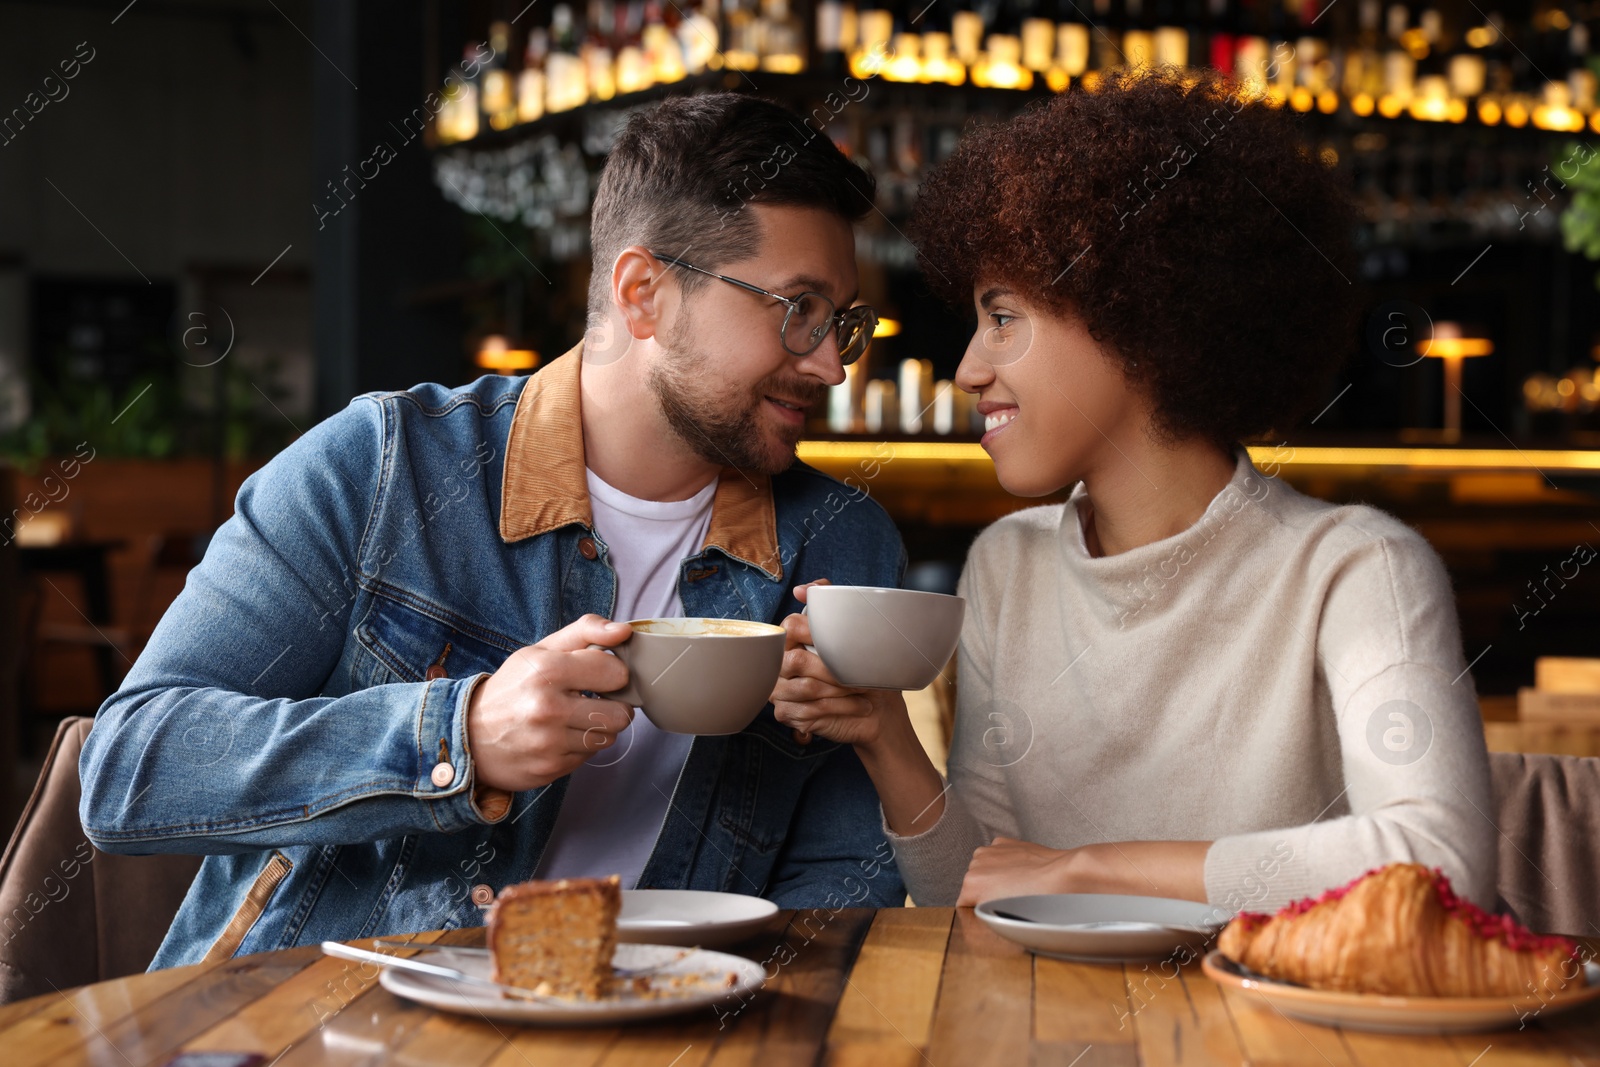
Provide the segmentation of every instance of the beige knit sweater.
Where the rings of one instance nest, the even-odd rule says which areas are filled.
[[[1025,509],[993,524],[975,541],[961,581],[967,612],[959,658],[959,694],[944,813],[934,827],[914,837],[889,836],[913,900],[924,905],[954,904],[973,851],[999,834],[1058,848],[1135,840],[1209,840],[1204,880],[1210,902],[1228,909],[1271,910],[1396,860],[1442,867],[1460,892],[1487,908],[1495,903],[1496,848],[1484,738],[1472,678],[1467,673],[1449,578],[1435,554],[1418,533],[1378,509],[1319,502],[1256,470],[1242,449],[1234,476],[1195,525],[1180,535],[1110,557],[1090,557],[1082,532],[1083,486],[1064,505]]]

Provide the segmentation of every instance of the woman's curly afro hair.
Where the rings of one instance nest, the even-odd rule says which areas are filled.
[[[1340,176],[1301,145],[1293,115],[1239,97],[1234,84],[1214,72],[1108,73],[1093,90],[1063,93],[1004,122],[972,130],[926,182],[911,221],[930,285],[953,305],[970,307],[975,283],[1003,283],[1057,313],[1076,314],[1122,364],[1127,378],[1153,401],[1156,434],[1168,440],[1203,438],[1223,445],[1287,429],[1318,405],[1351,344],[1355,307],[1351,239],[1355,216]]]

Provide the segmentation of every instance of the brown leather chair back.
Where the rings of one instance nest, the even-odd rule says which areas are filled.
[[[201,863],[201,857],[172,855],[126,856],[102,854],[86,839],[79,818],[79,754],[94,720],[75,716],[62,721],[45,760],[42,773],[0,862],[0,1004],[143,971],[148,967]]]
[[[1496,752],[1490,755],[1491,780],[1499,840],[1499,895],[1525,924],[1537,931],[1600,938],[1600,758]]]

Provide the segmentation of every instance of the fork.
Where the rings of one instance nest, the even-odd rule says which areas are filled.
[[[421,942],[386,940],[381,939],[374,942],[376,947],[393,950],[412,950],[442,952],[452,952],[474,957],[486,957],[490,955],[490,949],[475,947],[442,945]],[[644,968],[625,968],[613,966],[613,975],[622,978],[650,977],[695,952],[698,948],[684,948],[672,957],[652,966]]]

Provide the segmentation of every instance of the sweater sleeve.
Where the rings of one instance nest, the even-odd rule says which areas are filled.
[[[971,551],[958,588],[967,603],[957,667],[957,705],[942,815],[935,825],[915,836],[903,837],[890,831],[885,820],[884,830],[912,899],[920,906],[954,906],[974,851],[997,837],[1020,835],[1005,786],[1004,768],[1022,758],[1032,741],[1032,725],[1024,713],[995,693],[990,672],[990,648],[997,621],[987,612],[980,574],[983,542],[981,538]]]
[[[1451,585],[1442,563],[1419,534],[1374,511],[1371,521],[1386,526],[1333,564],[1315,640],[1319,665],[1330,695],[1344,771],[1345,791],[1330,801],[1327,812],[1308,824],[1220,838],[1207,850],[1205,880],[1209,901],[1233,909],[1268,911],[1348,882],[1375,867],[1404,860],[1441,868],[1461,894],[1489,909],[1495,902],[1497,843],[1483,730],[1473,683],[1464,660]]]

